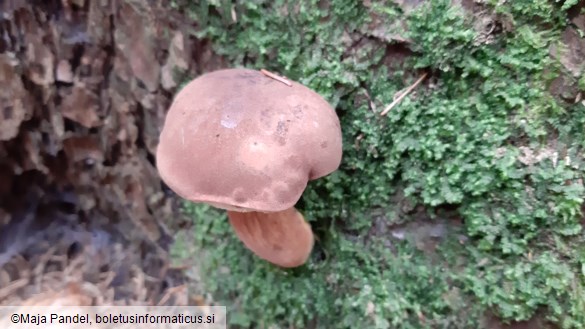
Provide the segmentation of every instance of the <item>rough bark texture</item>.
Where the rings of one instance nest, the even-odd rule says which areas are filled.
[[[172,238],[167,222],[159,219],[172,219],[172,203],[158,177],[153,163],[159,130],[166,110],[182,78],[222,65],[222,61],[212,55],[206,44],[190,36],[191,26],[164,1],[70,0],[27,1],[7,0],[0,2],[0,289],[23,278],[22,272],[6,270],[16,255],[24,255],[25,261],[32,262],[40,240],[67,242],[63,250],[71,252],[72,246],[92,246],[113,257],[117,254],[110,250],[117,240],[133,255],[117,263],[97,259],[95,266],[102,265],[106,267],[98,271],[130,272],[131,264],[138,264],[144,272],[162,282],[166,276],[166,251]]]

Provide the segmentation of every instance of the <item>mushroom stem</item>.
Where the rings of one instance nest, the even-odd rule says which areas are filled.
[[[244,212],[228,211],[229,220],[237,236],[244,244],[249,249],[259,257],[278,266],[288,268],[296,267],[304,264],[307,260],[310,254],[314,244],[314,238],[311,227],[305,220],[301,213],[293,207],[283,211],[267,213],[254,211],[250,212]]]

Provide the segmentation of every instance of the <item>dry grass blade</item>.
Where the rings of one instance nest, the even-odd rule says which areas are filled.
[[[281,82],[290,87],[292,87],[292,83],[286,79],[275,74],[264,69],[261,69],[260,72],[266,76]]]
[[[163,306],[171,297],[171,296],[176,294],[185,293],[187,286],[185,285],[179,285],[181,286],[171,287],[173,288],[168,288],[165,294],[162,298],[157,305],[159,306]]]
[[[48,249],[40,258],[37,264],[33,269],[33,273],[35,280],[34,284],[37,291],[42,291],[42,287],[45,270],[48,263],[51,259],[55,252],[57,247],[53,246]]]
[[[424,73],[416,82],[409,87],[403,92],[390,104],[381,112],[382,117],[383,116],[385,115],[393,108],[407,95],[415,88],[427,77],[428,73]]]
[[[365,96],[368,100],[370,108],[372,111],[372,112],[376,113],[376,106],[373,100],[366,89],[363,89],[364,94]]]
[[[0,300],[3,300],[20,289],[26,287],[29,283],[29,279],[25,278],[21,279],[20,279],[13,282],[7,286],[0,289]]]

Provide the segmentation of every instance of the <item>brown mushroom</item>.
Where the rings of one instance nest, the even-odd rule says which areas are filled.
[[[204,203],[227,210],[231,225],[242,242],[259,257],[282,267],[294,267],[304,264],[308,258],[314,243],[311,227],[294,207],[309,181],[327,175],[337,169],[341,161],[342,143],[339,120],[334,110],[319,94],[296,82],[285,83],[259,71],[244,69],[225,69],[202,75],[185,86],[176,96],[166,116],[157,151],[157,167],[164,182],[180,196],[191,201]]]

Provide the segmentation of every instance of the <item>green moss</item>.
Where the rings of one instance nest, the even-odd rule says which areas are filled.
[[[443,269],[453,262],[445,255],[452,255],[454,247],[446,245],[442,258],[432,260],[408,242],[395,241],[390,244],[387,239],[375,238],[364,241],[359,237],[339,234],[334,224],[318,242],[315,252],[305,267],[289,270],[282,270],[254,258],[235,237],[224,214],[207,206],[190,204],[186,210],[197,218],[197,227],[195,233],[197,243],[214,249],[207,255],[202,272],[206,274],[209,289],[222,301],[238,301],[228,304],[231,324],[246,327],[268,327],[275,324],[285,327],[305,327],[310,323],[319,328],[331,328],[333,323],[335,328],[353,328],[358,324],[364,328],[420,328],[423,324],[435,327],[462,328],[475,325],[478,317],[468,317],[469,313],[479,311],[465,306],[466,299],[457,285],[448,283],[451,275]],[[461,317],[462,310],[466,313],[466,317]]]
[[[204,208],[187,205],[194,215],[198,249],[207,253],[202,265],[208,290],[230,307],[230,322],[245,327],[282,327],[351,328],[358,324],[365,328],[477,328],[486,309],[494,312],[505,320],[526,320],[543,309],[548,320],[565,328],[585,328],[584,303],[585,247],[582,230],[584,187],[585,105],[557,101],[548,91],[549,82],[561,73],[560,65],[549,56],[548,48],[557,42],[567,22],[566,11],[574,1],[510,1],[469,13],[445,0],[429,1],[411,12],[377,0],[367,7],[361,2],[347,0],[315,1],[253,1],[204,1],[202,5],[176,4],[188,9],[201,26],[198,36],[212,39],[217,53],[224,55],[236,66],[270,69],[314,88],[335,106],[343,127],[344,159],[338,172],[311,183],[297,206],[311,222],[320,240],[308,266],[285,272],[254,258],[233,236],[223,214]],[[372,236],[373,208],[382,211],[387,225],[411,220],[396,201],[403,198],[412,206],[421,205],[432,214],[449,207],[464,223],[462,233],[470,238],[464,247],[446,240],[432,256],[419,251],[413,244]],[[398,91],[410,85],[426,71],[430,78],[384,117],[379,114]],[[393,63],[391,33],[399,33],[409,41],[412,54],[405,62]],[[385,35],[371,35],[372,25],[387,28]],[[478,16],[490,22],[489,28],[478,24]]]

